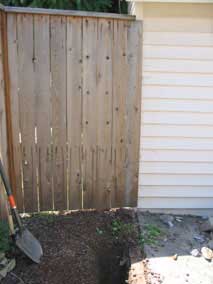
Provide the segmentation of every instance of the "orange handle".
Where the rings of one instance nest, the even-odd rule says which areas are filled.
[[[15,209],[16,207],[16,205],[13,195],[9,195],[8,198],[8,200],[10,204],[11,208]]]

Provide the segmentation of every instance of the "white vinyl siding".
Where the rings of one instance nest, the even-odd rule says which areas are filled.
[[[138,18],[143,19],[143,68],[142,91],[142,112],[140,161],[139,178],[139,191],[138,208],[159,208],[209,209],[213,208],[213,5],[203,4],[176,4],[138,3],[135,7],[136,14],[141,13]]]

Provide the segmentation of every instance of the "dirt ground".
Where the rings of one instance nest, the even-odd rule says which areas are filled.
[[[212,246],[213,235],[209,233],[206,233],[201,230],[201,226],[206,222],[206,218],[186,215],[178,215],[152,214],[148,212],[138,212],[138,218],[143,237],[144,247],[144,251],[146,255],[144,262],[146,269],[146,276],[147,284],[213,284],[213,260],[211,261],[206,260],[202,255],[196,257],[190,254],[195,249],[200,252],[202,247],[208,247]]]
[[[72,212],[71,214],[55,216],[51,215],[35,216],[24,220],[29,229],[42,244],[44,255],[40,264],[35,264],[20,254],[16,257],[17,265],[14,273],[23,280],[25,284],[97,284],[123,284],[127,278],[128,256],[128,248],[137,244],[138,234],[133,218],[134,214],[132,210],[106,211],[102,212],[92,211],[82,211]]]

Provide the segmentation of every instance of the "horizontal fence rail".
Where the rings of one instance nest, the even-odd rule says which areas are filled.
[[[136,17],[134,15],[118,14],[112,13],[92,12],[83,11],[54,9],[37,8],[33,8],[27,7],[28,8],[23,7],[19,7],[3,6],[0,3],[0,10],[7,12],[21,14],[19,13],[30,14],[48,15],[67,16],[87,17],[107,19],[109,18],[113,19],[130,20],[135,20]]]
[[[6,8],[7,24],[6,22],[9,73],[10,83],[10,102],[12,125],[12,141],[14,164],[14,178],[17,184],[13,188],[16,194],[19,210],[23,212],[29,212],[86,208],[106,208],[124,206],[136,206],[137,200],[139,155],[141,82],[141,66],[142,32],[141,23],[129,17],[99,15],[90,17],[88,13],[71,15],[67,13],[62,14],[51,12],[40,13],[40,9],[35,9],[28,13],[18,8]]]

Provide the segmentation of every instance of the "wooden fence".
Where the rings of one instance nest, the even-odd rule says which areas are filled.
[[[8,104],[6,102],[6,97],[5,95],[7,91],[7,86],[5,83],[5,77],[6,71],[5,66],[6,68],[5,60],[7,60],[7,54],[5,54],[5,42],[6,44],[5,37],[6,33],[5,32],[4,25],[6,18],[4,13],[1,13],[0,22],[0,157],[5,167],[7,175],[8,173],[8,158],[7,153],[9,149],[8,150],[7,135],[7,124],[6,120],[7,118],[6,116],[7,110],[6,108]],[[6,218],[7,208],[6,195],[1,178],[0,180],[0,219],[2,219]]]
[[[9,167],[11,181],[20,211],[25,212],[87,208],[101,208],[125,206],[136,206],[137,200],[139,156],[141,82],[141,65],[142,33],[141,22],[137,21],[131,16],[127,16],[38,9],[8,8],[0,15],[6,19],[1,31],[6,31],[7,49],[0,58],[1,64],[6,65],[4,78],[8,87],[5,94],[6,104],[10,104],[7,122],[8,131]]]

